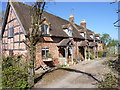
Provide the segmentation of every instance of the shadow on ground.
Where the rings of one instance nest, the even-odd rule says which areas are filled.
[[[35,84],[39,81],[47,74],[52,72],[56,70],[66,70],[66,71],[79,73],[86,75],[91,78],[98,82],[99,84],[100,82],[100,81],[92,75],[92,74],[81,71],[73,69],[67,68],[59,68],[51,71],[47,71],[40,76],[36,78],[35,77],[34,83],[35,81]]]

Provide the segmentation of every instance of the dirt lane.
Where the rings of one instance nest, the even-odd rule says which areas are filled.
[[[39,82],[35,84],[35,88],[97,88],[97,83],[102,79],[103,79],[105,74],[109,72],[110,72],[110,70],[107,66],[102,64],[104,61],[108,59],[108,58],[104,59],[100,59],[89,61],[84,61],[79,63],[79,64],[72,66],[60,69],[45,75]],[[113,59],[112,57],[111,59]]]

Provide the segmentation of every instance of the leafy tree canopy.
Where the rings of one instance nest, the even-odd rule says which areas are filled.
[[[111,39],[110,35],[106,33],[101,35],[101,40],[104,45],[107,46],[108,44]]]

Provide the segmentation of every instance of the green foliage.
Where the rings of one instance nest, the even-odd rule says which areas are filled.
[[[73,59],[74,62],[78,60],[77,59]]]
[[[48,58],[52,58],[52,54],[51,53],[47,53],[47,56]]]
[[[73,59],[74,62],[78,63],[78,60],[77,59]]]
[[[98,57],[101,58],[103,54],[103,51],[98,51]]]
[[[102,34],[101,38],[102,44],[103,42],[106,47],[109,42],[111,38],[109,34],[105,33],[106,34]]]
[[[13,57],[9,57],[3,58],[2,69],[2,76],[3,74],[2,79],[2,84],[3,88],[28,88],[28,84],[27,80],[28,76],[27,69],[27,64],[25,63],[20,62],[20,60],[22,56],[15,56]]]
[[[68,66],[63,64],[60,66],[64,67]]]
[[[120,73],[120,64],[119,60],[116,60],[112,61],[114,60],[110,60],[106,62],[110,68],[114,71],[118,71],[116,72]]]
[[[107,46],[109,47],[113,46],[117,46],[118,45],[118,41],[116,40],[110,40]]]
[[[100,84],[99,83],[98,88],[102,88],[100,89],[105,88],[118,88],[120,84],[117,77],[116,76],[111,74],[112,73],[109,73],[105,75],[105,80],[104,81],[102,80]]]
[[[86,52],[88,52],[89,51],[87,47]]]
[[[94,55],[93,56],[90,52],[90,59],[93,60],[95,58]]]

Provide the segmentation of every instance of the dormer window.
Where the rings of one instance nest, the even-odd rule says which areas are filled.
[[[42,26],[42,34],[49,34],[49,26],[44,24]]]
[[[98,39],[100,39],[100,37],[95,37]]]
[[[90,36],[93,40],[93,35],[91,35]]]
[[[85,36],[84,32],[81,32],[80,35],[84,37],[85,37]]]
[[[72,37],[73,35],[73,31],[70,29],[66,29],[64,30],[69,37]]]
[[[12,27],[8,29],[8,38],[13,38],[14,32],[14,28]]]

